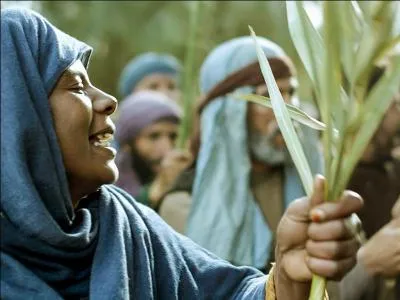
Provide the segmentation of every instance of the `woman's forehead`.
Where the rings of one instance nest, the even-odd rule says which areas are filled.
[[[76,75],[87,76],[87,72],[85,68],[80,60],[77,60],[69,66],[66,70],[65,73]]]
[[[85,68],[80,60],[77,60],[69,66],[63,73],[60,79],[60,82],[68,81],[73,80],[80,79],[83,81],[89,81],[89,78],[87,72]]]

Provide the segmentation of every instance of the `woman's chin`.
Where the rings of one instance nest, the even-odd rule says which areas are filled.
[[[105,164],[98,164],[93,168],[88,169],[83,172],[79,174],[68,174],[69,187],[74,207],[76,206],[80,199],[99,190],[102,185],[113,184],[118,178],[119,172],[114,160],[110,160]]]
[[[116,165],[114,160],[113,160],[108,163],[106,168],[107,170],[107,174],[105,174],[105,180],[104,184],[111,184],[115,183],[118,179],[119,175],[119,171]]]
[[[97,175],[95,180],[97,183],[98,187],[105,184],[112,184],[116,182],[118,178],[119,174],[119,172],[114,160],[112,160],[102,167],[101,170],[98,170]]]

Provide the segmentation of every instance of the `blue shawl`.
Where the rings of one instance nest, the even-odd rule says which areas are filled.
[[[211,254],[188,239],[176,233],[151,210],[135,202],[126,192],[111,185],[103,186],[84,200],[75,211],[72,206],[65,172],[48,102],[48,98],[62,72],[78,58],[87,66],[92,49],[55,28],[37,13],[23,9],[2,9],[1,14],[1,192],[1,299],[56,299],[77,298],[110,299],[192,299],[264,299],[266,277],[250,267],[237,268]]]
[[[238,265],[250,265],[260,269],[265,267],[272,249],[273,234],[266,223],[262,213],[253,196],[250,185],[251,163],[248,150],[246,112],[248,107],[246,102],[237,100],[228,94],[217,98],[210,102],[203,110],[201,116],[201,146],[197,160],[195,180],[193,190],[193,202],[187,223],[186,234],[197,243],[221,257]],[[200,80],[200,87],[202,94],[206,94],[215,86],[231,74],[257,61],[254,43],[251,37],[239,37],[226,42],[215,48],[208,56],[201,67]],[[295,199],[305,195],[299,176],[292,161],[288,160],[284,165],[283,202],[285,208]],[[317,134],[309,129],[303,128],[302,142],[314,173],[320,172],[321,162],[317,145],[318,141]],[[259,37],[259,42],[268,58],[278,58],[286,56],[285,52],[276,44],[266,39]],[[233,93],[243,94],[254,93],[254,88],[247,86],[236,89]]]

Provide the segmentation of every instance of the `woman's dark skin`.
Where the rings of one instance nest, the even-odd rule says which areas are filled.
[[[345,192],[338,203],[323,203],[324,178],[320,175],[316,180],[313,197],[298,199],[290,206],[281,219],[278,229],[276,256],[277,260],[274,276],[277,299],[307,299],[309,291],[312,273],[333,279],[339,279],[354,266],[356,253],[359,246],[355,239],[346,228],[344,224],[344,219],[361,208],[362,200],[359,195],[351,192]],[[110,146],[109,142],[115,129],[110,116],[117,108],[116,99],[93,86],[82,63],[78,60],[64,72],[50,96],[50,106],[53,116],[54,124],[67,174],[72,202],[75,208],[82,198],[95,191],[103,184],[113,183],[118,178],[118,171],[114,161],[116,151]]]
[[[49,98],[52,113],[56,132],[63,157],[63,161],[67,174],[72,202],[75,208],[80,199],[98,189],[101,185],[115,182],[118,176],[118,171],[114,160],[117,151],[105,141],[104,145],[98,143],[99,133],[113,134],[115,126],[109,116],[116,110],[117,104],[116,99],[93,86],[90,82],[86,70],[80,61],[76,61],[62,75]]]

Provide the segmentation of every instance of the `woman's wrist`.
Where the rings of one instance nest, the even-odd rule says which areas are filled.
[[[274,281],[276,297],[277,300],[284,299],[301,300],[308,299],[309,293],[311,286],[311,282],[298,282],[291,279],[279,262],[276,262],[274,270]]]

